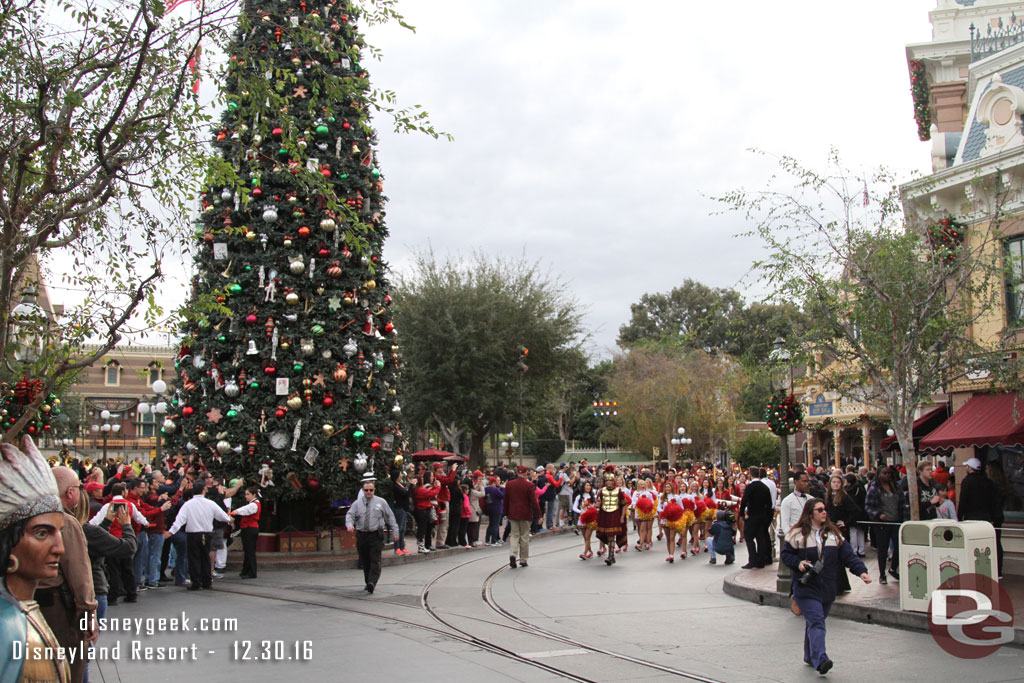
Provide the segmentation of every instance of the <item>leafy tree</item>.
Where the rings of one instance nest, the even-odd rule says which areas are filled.
[[[100,5],[86,0],[0,0],[0,125],[6,133],[0,141],[0,338],[5,362],[0,369],[0,380],[27,375],[42,382],[39,391],[4,437],[13,440],[63,378],[103,357],[119,340],[126,323],[139,312],[151,324],[161,312],[153,288],[162,277],[161,259],[188,229],[197,175],[206,151],[194,141],[207,120],[192,86],[197,77],[188,66],[201,41],[218,42],[223,38],[223,24],[232,2],[212,0],[193,12],[167,12],[163,3],[146,0],[111,0]],[[58,332],[42,313],[27,313],[14,320],[11,312],[40,279],[38,268],[57,270],[56,280],[80,293],[80,305],[65,309]],[[26,363],[15,356],[19,333],[27,327],[46,330],[49,337],[39,356]],[[84,341],[99,341],[94,351],[81,352]]]
[[[789,343],[821,367],[816,378],[827,388],[887,411],[909,470],[917,466],[911,431],[916,410],[935,390],[964,375],[971,368],[992,360],[997,346],[979,344],[969,335],[973,324],[989,315],[1002,293],[997,209],[991,220],[972,227],[969,239],[947,243],[934,239],[934,226],[906,223],[898,189],[884,170],[869,179],[854,178],[842,170],[834,152],[827,172],[818,174],[786,156],[779,162],[787,185],[778,180],[763,191],[734,191],[718,198],[753,221],[752,233],[764,241],[769,255],[754,265],[777,303],[794,303],[808,314],[804,324]],[[909,477],[912,498],[917,499],[917,478]],[[881,194],[868,191],[869,186],[885,186]]]
[[[712,288],[687,278],[684,283],[667,294],[644,294],[639,303],[631,305],[631,319],[629,323],[620,327],[618,344],[627,347],[642,340],[679,339],[689,347],[707,349],[722,349],[730,343],[729,322],[743,307],[743,300],[737,291],[726,289]]]
[[[762,465],[770,465],[774,467],[778,462],[779,450],[779,443],[778,438],[767,432],[751,432],[732,446],[730,453],[731,460],[745,468]]]
[[[580,372],[580,348],[585,336],[581,326],[582,312],[561,282],[540,271],[538,266],[519,259],[491,259],[479,253],[467,260],[452,259],[438,260],[432,252],[417,255],[411,273],[400,281],[395,298],[396,326],[401,329],[404,353],[402,381],[405,396],[403,412],[413,425],[435,425],[454,450],[462,433],[470,435],[470,455],[474,464],[482,463],[485,438],[507,420],[534,422],[550,418],[551,398],[557,380],[566,372]]]

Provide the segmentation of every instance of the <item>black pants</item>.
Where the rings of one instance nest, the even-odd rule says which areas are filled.
[[[375,586],[380,577],[381,571],[381,555],[384,543],[383,532],[364,532],[356,530],[356,544],[359,560],[363,570],[365,583],[370,585]]]
[[[886,566],[890,544],[891,541],[895,541],[892,562],[889,568],[898,573],[899,569],[898,544],[898,535],[899,525],[895,524],[879,524],[874,526],[878,545],[878,563],[880,575],[884,576],[886,572]]]
[[[109,588],[108,593],[109,598],[124,597],[133,602],[137,599],[137,586],[133,566],[133,558],[111,558],[106,558]]]
[[[430,520],[431,508],[419,509],[413,511],[413,515],[416,522],[417,530],[417,540],[418,544],[424,544],[425,548],[429,549],[432,547],[433,525]]]
[[[256,555],[256,546],[259,534],[259,527],[249,527],[241,530],[240,535],[243,548],[243,563],[240,575],[244,577],[256,578],[257,574]]]
[[[772,551],[770,545],[769,530],[770,520],[766,517],[751,517],[746,520],[744,531],[745,539],[748,551],[748,562],[756,566],[762,567],[772,563]]]
[[[212,532],[200,532],[198,533],[187,533],[187,547],[189,576],[194,590],[198,587],[212,588],[212,571],[210,561],[210,547]]]
[[[468,537],[469,519],[467,516],[459,519],[457,533],[456,546],[468,546],[469,542]]]

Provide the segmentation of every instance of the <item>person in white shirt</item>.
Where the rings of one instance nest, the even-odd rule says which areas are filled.
[[[783,499],[781,505],[777,535],[781,542],[792,527],[798,522],[809,495],[810,485],[809,475],[804,469],[793,473],[793,481],[794,491]]]
[[[638,551],[651,549],[651,545],[653,521],[657,515],[658,504],[656,491],[650,490],[648,479],[640,479],[637,485],[637,489],[632,498],[631,508],[636,522],[638,533],[638,541],[635,546]],[[649,501],[649,508],[646,513],[636,505],[643,499]],[[644,507],[648,506],[645,502]]]
[[[231,517],[215,503],[205,497],[206,486],[198,482],[193,488],[191,498],[182,505],[171,528],[163,534],[168,539],[181,528],[185,528],[187,539],[188,565],[191,583],[187,590],[208,589],[212,587],[212,568],[210,558],[210,547],[213,531],[213,520],[231,523]]]

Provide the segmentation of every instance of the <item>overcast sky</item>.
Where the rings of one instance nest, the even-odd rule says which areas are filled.
[[[718,208],[707,198],[738,187],[763,188],[776,163],[745,151],[752,146],[821,167],[832,145],[850,170],[861,173],[883,163],[904,177],[929,170],[930,143],[917,141],[904,45],[932,39],[928,15],[936,0],[862,0],[853,4],[810,0],[713,2],[589,0],[563,1],[433,0],[400,4],[416,34],[395,26],[371,28],[367,40],[383,49],[382,62],[366,61],[375,85],[396,91],[404,103],[426,106],[436,126],[454,135],[454,142],[392,133],[381,118],[379,157],[385,177],[390,237],[384,252],[394,271],[408,268],[410,253],[431,247],[441,255],[479,251],[543,261],[587,309],[595,357],[611,355],[619,326],[629,320],[629,306],[647,292],[668,291],[686,278],[748,292],[744,278],[758,253],[757,243],[734,236],[745,227],[736,216],[709,215]]]
[[[399,5],[416,33],[394,26],[369,28],[367,41],[383,50],[383,61],[365,60],[375,86],[396,91],[402,103],[426,106],[436,127],[454,135],[454,142],[392,132],[388,120],[377,117],[390,237],[383,251],[394,272],[407,272],[413,253],[431,248],[441,257],[477,251],[541,262],[585,308],[594,359],[611,356],[619,326],[629,321],[629,306],[647,292],[666,292],[690,278],[711,286],[736,288],[753,300],[759,291],[747,275],[759,252],[759,243],[736,237],[745,227],[737,215],[710,215],[721,208],[708,198],[732,189],[764,187],[776,165],[771,155],[789,154],[814,167],[822,167],[831,146],[837,149],[847,168],[859,174],[883,164],[904,178],[929,171],[930,143],[917,141],[904,44],[931,40],[928,14],[936,0],[864,0],[842,3],[813,0],[706,2],[663,0],[624,3],[619,0],[407,0]],[[170,268],[159,295],[168,309],[185,302],[189,269]],[[207,78],[202,84],[204,100],[215,97],[217,83]],[[768,152],[768,158],[749,153],[751,146]]]

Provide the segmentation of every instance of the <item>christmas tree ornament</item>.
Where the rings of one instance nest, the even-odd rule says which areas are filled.
[[[287,404],[288,408],[292,410],[299,410],[302,406],[302,400],[297,392],[288,397]]]
[[[305,265],[301,259],[294,259],[289,263],[289,268],[292,273],[297,275],[302,274],[305,270]]]
[[[174,433],[177,429],[177,424],[174,420],[170,419],[166,419],[163,423],[162,428],[164,432],[170,434]]]
[[[278,214],[276,208],[272,206],[269,206],[263,210],[262,217],[263,221],[267,223],[273,223],[277,222],[278,218]]]
[[[332,436],[335,430],[334,424],[326,423],[322,425],[322,431],[324,435],[328,437]]]
[[[236,382],[232,381],[228,381],[224,387],[224,391],[225,395],[229,398],[236,398],[240,394],[240,390],[239,386]]]
[[[230,419],[234,419],[238,417],[239,413],[239,411],[235,409],[229,409],[226,414],[226,416]]]
[[[198,440],[202,443],[206,443],[210,440],[211,436],[210,436],[209,432],[205,431],[200,431],[197,435]]]

